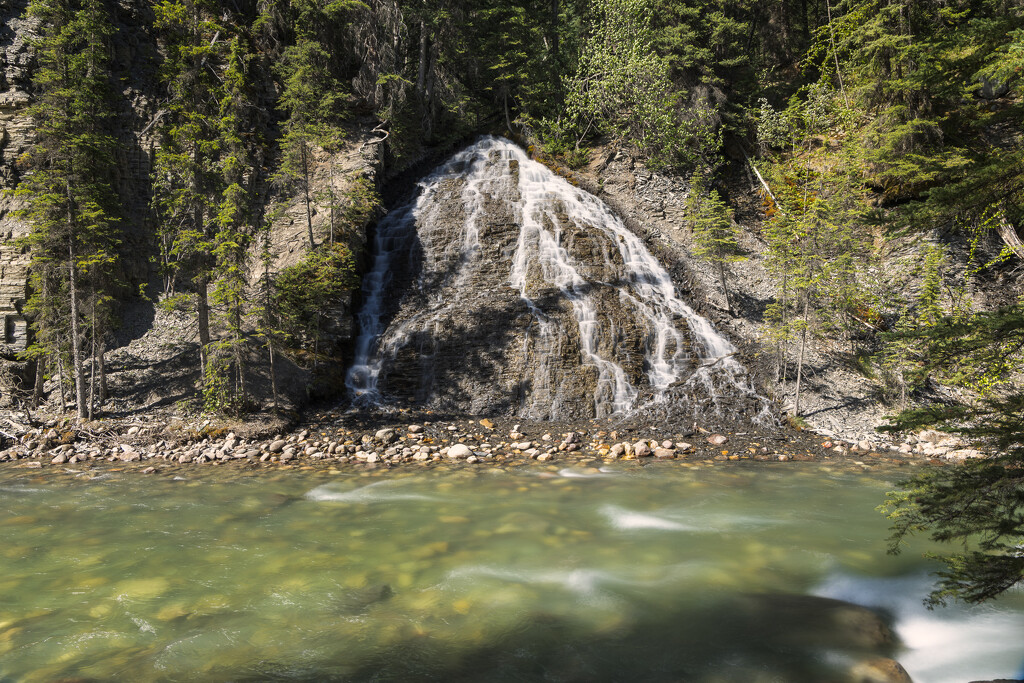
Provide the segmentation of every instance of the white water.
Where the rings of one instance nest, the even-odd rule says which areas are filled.
[[[921,599],[932,587],[934,577],[923,574],[915,576],[892,578],[872,578],[843,574],[831,575],[814,593],[818,595],[847,601],[888,611],[895,616],[895,629],[905,649],[898,659],[916,683],[962,683],[966,681],[1016,678],[1024,675],[1024,622],[1018,613],[989,606],[970,608],[957,604],[928,611]],[[1020,646],[1015,652],[1007,643],[1016,643]]]
[[[503,138],[486,137],[454,156],[421,182],[417,200],[391,213],[378,225],[372,269],[365,277],[354,362],[345,381],[353,395],[375,402],[381,399],[378,383],[383,363],[409,341],[410,330],[436,330],[446,316],[461,310],[460,284],[488,264],[482,252],[479,232],[488,219],[487,202],[513,202],[512,211],[519,229],[506,282],[493,284],[515,289],[535,321],[526,335],[522,353],[533,360],[521,379],[533,389],[520,406],[521,416],[548,419],[559,415],[560,387],[553,386],[552,361],[561,355],[566,337],[558,321],[547,316],[537,298],[555,291],[570,305],[579,333],[580,361],[597,372],[593,404],[597,417],[626,412],[635,407],[642,390],[659,402],[671,385],[682,381],[703,391],[715,405],[722,391],[754,396],[743,366],[733,357],[737,349],[677,295],[668,272],[602,201],[575,187],[530,158],[519,148]],[[417,240],[422,247],[423,273],[443,274],[447,295],[388,330],[385,321],[396,308],[390,300],[393,265]],[[616,353],[625,325],[643,329],[643,377],[630,377]],[[434,228],[441,203],[452,196],[454,178],[459,180],[464,219],[461,240]],[[564,245],[566,224],[601,246],[603,263],[580,262]],[[619,320],[602,312],[597,292],[616,291],[622,310],[628,311],[631,319]]]

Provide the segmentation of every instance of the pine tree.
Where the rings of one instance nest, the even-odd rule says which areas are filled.
[[[312,223],[313,209],[312,182],[316,150],[332,143],[340,134],[337,126],[344,114],[345,89],[332,71],[331,54],[318,37],[318,27],[337,19],[353,3],[332,3],[323,8],[311,0],[304,0],[295,4],[296,16],[294,21],[295,43],[284,50],[279,68],[283,88],[277,107],[287,117],[283,124],[284,134],[281,139],[283,158],[277,180],[287,187],[297,189],[302,195],[305,212],[308,242],[311,250],[317,246]]]
[[[590,12],[590,34],[583,44],[576,73],[569,81],[566,99],[567,113],[577,132],[579,142],[594,134],[609,133],[636,147],[656,166],[674,166],[692,162],[717,150],[719,142],[715,131],[680,117],[681,94],[670,81],[668,65],[654,50],[656,35],[652,28],[652,12],[649,4],[638,0],[592,0]]]
[[[727,264],[740,260],[738,240],[739,226],[735,224],[731,210],[725,202],[721,200],[717,190],[711,190],[707,196],[698,199],[697,213],[691,220],[693,225],[694,253],[710,263],[717,270],[728,312],[733,313],[726,276],[726,268]],[[701,189],[703,185],[696,173],[691,180],[691,196]]]
[[[87,397],[84,357],[87,340],[91,339],[93,386],[101,363],[96,359],[103,354],[102,338],[116,276],[118,234],[117,199],[112,187],[117,143],[111,132],[114,107],[108,47],[114,31],[104,4],[98,0],[84,0],[80,5],[62,0],[35,0],[28,11],[42,22],[41,36],[36,44],[39,67],[34,76],[35,102],[29,110],[36,127],[36,144],[20,161],[29,172],[16,190],[29,206],[22,214],[33,227],[27,239],[32,255],[32,293],[28,309],[35,314],[36,355],[62,356],[62,348],[68,348],[77,414],[81,419],[92,416],[95,401]]]
[[[214,346],[229,359],[211,363],[206,370],[206,401],[208,409],[239,411],[246,403],[244,324],[247,309],[248,248],[254,235],[252,211],[251,185],[257,178],[251,150],[242,138],[248,131],[246,111],[254,109],[246,76],[247,58],[240,39],[236,36],[231,43],[223,80],[223,96],[220,103],[220,170],[224,189],[217,214],[213,248],[215,283],[211,298],[214,304],[223,308],[223,321],[228,337]]]
[[[899,414],[888,431],[934,427],[964,436],[987,455],[951,468],[931,469],[902,482],[885,507],[893,523],[890,550],[898,553],[905,538],[923,532],[934,540],[959,545],[963,550],[934,556],[947,564],[929,600],[932,604],[944,604],[949,598],[972,602],[989,600],[1024,581],[1024,443],[1019,436],[1024,432],[1024,394],[1012,380],[1024,362],[1024,308],[1020,304],[964,318],[947,316],[934,325],[909,333],[926,345],[927,371],[940,373],[948,382],[960,378],[959,384],[971,389],[975,398],[962,404],[928,405]]]
[[[217,5],[203,0],[162,0],[155,8],[158,28],[163,36],[167,54],[161,75],[168,92],[169,115],[164,118],[161,146],[157,149],[154,173],[154,204],[158,216],[168,280],[171,286],[178,277],[190,283],[195,297],[198,328],[201,372],[205,375],[210,341],[209,285],[213,276],[216,221],[223,185],[218,160],[221,145],[219,121],[221,78],[217,72],[222,66],[224,29],[215,21]]]

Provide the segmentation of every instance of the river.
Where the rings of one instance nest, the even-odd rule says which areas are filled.
[[[317,681],[332,680],[559,681],[849,681],[851,670],[881,656],[898,660],[917,683],[950,683],[1018,675],[1024,653],[1024,594],[1014,593],[989,606],[928,611],[922,605],[933,567],[920,558],[924,544],[893,558],[885,553],[886,521],[875,509],[906,469],[852,465],[723,463],[714,465],[673,462],[591,469],[560,468],[410,469],[395,471],[206,472],[178,477],[107,471],[54,473],[8,469],[0,471],[0,681]],[[871,615],[830,599],[881,608],[896,640],[888,642]]]

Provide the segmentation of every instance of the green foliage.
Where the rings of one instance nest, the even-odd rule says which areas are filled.
[[[954,467],[930,470],[904,481],[883,508],[893,522],[890,551],[898,552],[907,536],[926,532],[933,540],[960,545],[963,551],[933,555],[947,565],[929,602],[939,605],[950,599],[978,602],[990,599],[1024,581],[1024,444],[1019,437],[1024,430],[1024,393],[1006,381],[1021,368],[1024,345],[1024,308],[1020,304],[993,312],[978,314],[967,320],[947,317],[916,333],[928,346],[929,368],[937,368],[977,392],[975,401],[965,404],[925,406],[899,414],[889,429],[900,430],[929,426],[960,434],[989,455]]]
[[[342,199],[340,235],[335,237],[350,238],[360,232],[383,208],[381,197],[371,179],[364,175],[360,174],[350,178],[349,188]]]
[[[31,294],[26,308],[31,317],[37,356],[67,354],[71,361],[78,416],[92,415],[93,401],[86,402],[82,356],[88,339],[92,348],[102,347],[102,337],[111,322],[111,307],[118,280],[119,202],[114,188],[117,143],[113,134],[116,105],[108,54],[114,30],[104,4],[98,0],[86,0],[79,5],[53,0],[36,0],[29,5],[29,13],[41,22],[40,36],[35,42],[38,67],[33,76],[35,100],[28,110],[35,126],[36,144],[17,161],[25,174],[14,194],[26,203],[18,215],[32,226],[24,243],[31,249]]]
[[[589,38],[583,45],[576,74],[568,81],[567,114],[580,139],[601,132],[610,133],[635,146],[657,167],[669,167],[692,163],[717,151],[720,141],[710,112],[687,118],[682,117],[682,93],[671,84],[669,64],[655,52],[651,8],[647,3],[636,0],[592,0]]]
[[[704,189],[704,183],[700,173],[695,173],[691,178],[688,205],[694,243],[693,250],[696,255],[712,264],[718,272],[721,286],[729,309],[731,305],[725,270],[726,265],[742,259],[738,245],[739,226],[733,221],[733,212],[721,198],[716,189],[704,196],[700,196]]]
[[[358,286],[354,259],[348,247],[343,244],[322,245],[310,252],[297,264],[284,269],[278,274],[275,284],[275,306],[280,318],[282,331],[296,344],[316,349],[323,336],[324,316],[340,308],[347,300],[349,293]]]

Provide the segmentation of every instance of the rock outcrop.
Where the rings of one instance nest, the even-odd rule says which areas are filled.
[[[691,413],[721,414],[722,397],[740,398],[730,406],[731,417],[755,418],[768,404],[751,389],[734,347],[677,295],[670,276],[630,230],[599,200],[551,173],[505,139],[487,137],[458,154],[423,181],[421,194],[411,203],[397,209],[378,227],[375,264],[364,284],[361,334],[348,384],[359,395],[473,413],[514,414],[529,419],[576,419],[623,414],[643,404],[659,404],[671,393],[674,404]]]
[[[4,0],[0,5],[0,354],[9,355],[24,349],[27,342],[27,323],[22,311],[27,297],[27,255],[16,241],[27,233],[27,226],[13,215],[20,205],[19,200],[1,191],[13,188],[17,181],[17,160],[31,145],[31,122],[25,112],[30,101],[29,90],[30,73],[33,57],[28,41],[36,25],[34,21],[24,17],[27,0]]]

